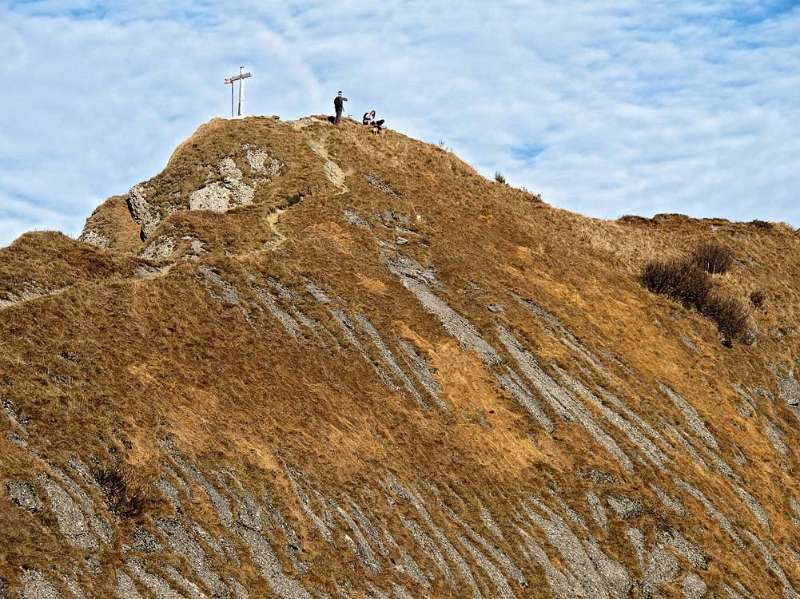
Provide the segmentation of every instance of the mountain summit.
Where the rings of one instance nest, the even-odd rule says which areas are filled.
[[[335,127],[319,116],[289,122],[255,117],[210,121],[177,149],[162,173],[96,208],[78,241],[50,232],[28,233],[0,252],[0,597],[238,598],[279,597],[798,597],[800,582],[799,382],[800,237],[782,224],[695,220],[677,214],[603,222],[549,207],[536,195],[482,177],[453,154],[388,130],[378,135],[348,120]],[[726,266],[698,274],[717,311],[641,278],[649,263],[675,264],[712,242],[731,253]],[[742,335],[731,335],[720,315],[725,306],[742,311]]]

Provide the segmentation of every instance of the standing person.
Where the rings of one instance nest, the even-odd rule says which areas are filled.
[[[348,101],[348,98],[344,97],[340,90],[334,100],[335,115],[334,124],[339,124],[343,110],[344,102]]]

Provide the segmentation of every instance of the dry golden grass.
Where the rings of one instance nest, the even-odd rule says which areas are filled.
[[[473,354],[464,354],[386,269],[376,239],[393,244],[397,233],[375,217],[389,210],[409,217],[412,233],[401,251],[435,267],[443,299],[478,327],[496,347],[496,324],[510,327],[548,364],[552,362],[600,388],[610,381],[588,375],[553,337],[511,297],[511,292],[536,301],[564,322],[595,353],[610,351],[636,375],[616,366],[609,373],[615,391],[651,422],[678,422],[681,414],[654,388],[663,380],[693,402],[729,457],[735,442],[750,459],[739,471],[772,519],[772,540],[779,543],[793,526],[784,502],[788,492],[799,498],[796,423],[784,405],[761,402],[758,407],[785,430],[792,452],[779,464],[757,425],[737,414],[732,383],[776,391],[771,365],[791,363],[800,352],[796,331],[800,318],[800,245],[796,231],[782,224],[771,227],[669,216],[603,222],[552,208],[531,194],[487,181],[453,155],[389,130],[378,136],[347,120],[337,129],[319,121],[301,129],[269,118],[209,122],[178,148],[164,171],[146,184],[160,207],[188,207],[188,195],[209,180],[220,157],[241,155],[243,142],[266,148],[287,165],[282,176],[257,189],[255,204],[223,214],[180,210],[166,216],[154,234],[201,239],[207,252],[198,260],[214,267],[237,289],[249,312],[211,299],[197,272],[198,262],[174,256],[164,277],[136,279],[140,244],[121,200],[113,197],[90,217],[91,225],[109,233],[113,249],[100,250],[54,233],[28,234],[0,252],[0,294],[28,283],[59,293],[0,309],[0,393],[28,416],[30,442],[58,464],[77,451],[142,482],[155,479],[163,467],[159,442],[170,435],[202,468],[234,470],[243,482],[271,481],[297,523],[304,520],[278,464],[287,457],[318,487],[356,494],[378,486],[388,470],[408,481],[436,480],[451,502],[485,503],[500,517],[514,518],[508,499],[557,487],[570,505],[584,505],[585,482],[574,473],[596,466],[616,476],[614,491],[655,499],[646,484],[672,485],[664,474],[646,467],[632,479],[605,452],[586,452],[593,442],[581,427],[562,423],[550,438],[503,392]],[[423,412],[401,394],[390,394],[356,352],[293,342],[277,322],[257,306],[250,279],[270,275],[299,290],[310,280],[338,296],[351,311],[363,313],[387,336],[414,340],[437,370],[450,413]],[[648,259],[683,255],[710,239],[729,245],[738,260],[714,283],[744,301],[757,289],[770,299],[750,315],[759,333],[756,345],[724,349],[713,323],[669,299],[648,293],[637,278]],[[761,563],[737,554],[701,506],[692,504],[690,516],[679,525],[703,543],[711,558],[705,581],[718,588],[736,574],[759,596],[773,596],[776,584]],[[54,554],[62,543],[42,520],[0,508],[0,576],[15,581],[21,566]],[[311,583],[334,593],[333,579],[351,567],[346,555],[322,543],[311,528],[298,530],[312,563]],[[19,478],[32,467],[29,459],[3,437],[0,479]],[[327,179],[309,142],[320,144],[348,175],[344,194]],[[739,500],[686,458],[678,465],[705,481],[702,491],[722,504]],[[603,542],[604,549],[635,572],[638,567],[619,526]],[[335,332],[335,325],[323,307],[306,300],[301,309]],[[371,231],[348,226],[341,217],[345,207],[372,221]],[[130,517],[148,520],[169,509],[154,492],[146,510]],[[370,186],[364,175],[374,173],[398,193],[390,196]],[[275,217],[288,195],[300,193],[304,199]],[[389,508],[377,502],[369,506],[377,518],[390,520]],[[735,523],[757,530],[751,514],[738,512]],[[531,589],[546,584],[540,571],[530,570]],[[652,531],[662,524],[655,513],[643,518]],[[679,339],[691,336],[700,353],[692,353]],[[110,563],[121,559],[116,547],[101,556]],[[244,569],[240,574],[258,588],[257,573]],[[484,306],[502,302],[506,311],[493,315]],[[438,582],[431,594],[447,597],[448,590]],[[278,230],[286,241],[269,250]],[[209,531],[219,527],[207,513]]]
[[[96,208],[87,220],[84,229],[102,231],[108,240],[110,248],[117,252],[124,252],[137,253],[142,249],[143,243],[140,234],[140,228],[131,215],[127,202],[127,196],[113,196]]]
[[[116,254],[104,251],[89,245],[77,242],[58,232],[39,232],[24,234],[8,247],[0,248],[0,299],[4,299],[8,293],[17,293],[30,289],[35,294],[62,289],[74,284],[107,281],[131,276],[138,261],[134,257]]]

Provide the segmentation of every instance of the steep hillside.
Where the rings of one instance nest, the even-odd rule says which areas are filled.
[[[533,194],[485,179],[450,153],[389,131],[376,135],[348,120],[338,127],[313,117],[287,123],[270,117],[211,121],[179,147],[161,174],[104,203],[90,217],[79,242],[54,233],[28,234],[0,252],[0,597],[563,597],[798,597],[800,586],[799,382],[800,237],[786,225],[690,219],[679,215],[601,221],[554,209]],[[647,260],[683,255],[710,239],[730,247],[736,260],[713,284],[745,302],[757,290],[767,299],[748,316],[748,342],[725,347],[715,324],[696,311],[644,289],[638,276]]]

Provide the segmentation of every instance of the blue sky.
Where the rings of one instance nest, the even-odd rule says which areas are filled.
[[[96,204],[158,173],[176,145],[205,120],[229,114],[230,92],[221,81],[244,64],[253,71],[247,92],[248,112],[289,118],[330,111],[333,94],[343,88],[353,114],[374,107],[393,129],[435,143],[442,141],[488,177],[500,170],[511,184],[542,193],[549,203],[596,217],[672,212],[746,220],[782,220],[800,227],[800,0],[617,0],[504,1],[480,2],[328,0],[324,2],[242,0],[99,2],[91,0],[0,1],[0,132],[0,246],[29,229],[58,229],[75,236]]]

